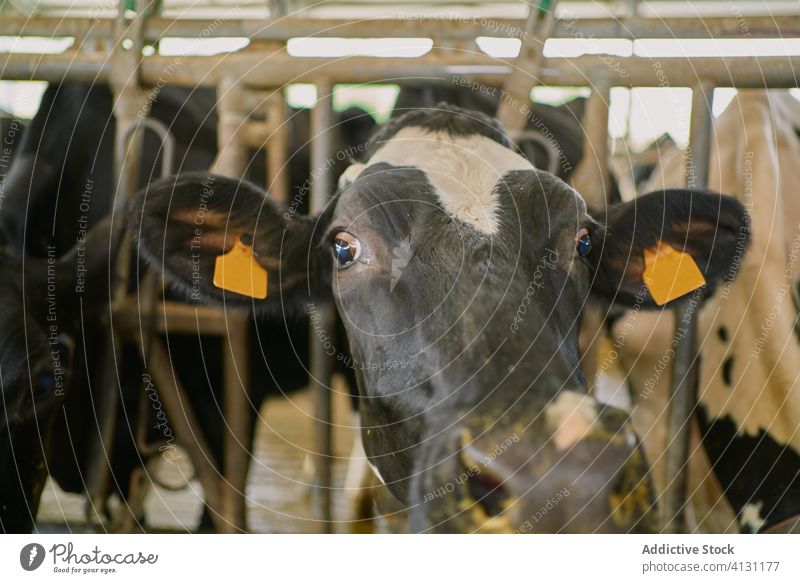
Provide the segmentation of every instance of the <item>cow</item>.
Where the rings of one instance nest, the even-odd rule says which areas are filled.
[[[212,304],[249,307],[266,318],[283,319],[332,297],[347,334],[356,369],[364,447],[377,473],[395,496],[410,508],[410,530],[475,532],[651,532],[658,528],[647,460],[625,413],[591,398],[578,363],[578,332],[582,307],[590,300],[655,310],[658,306],[643,282],[644,252],[664,246],[680,250],[696,262],[710,291],[735,274],[734,247],[746,214],[740,202],[718,194],[680,189],[655,192],[625,204],[590,211],[577,191],[519,155],[497,121],[481,113],[443,104],[435,108],[408,112],[385,125],[371,140],[364,161],[344,171],[337,194],[321,213],[309,216],[293,212],[247,182],[200,172],[153,182],[136,196],[129,214],[138,252],[177,288]],[[239,278],[266,277],[267,295],[261,299],[222,289],[214,283],[219,256],[234,252],[246,259]],[[216,283],[225,286],[224,268]]]
[[[0,532],[23,532],[32,529],[47,474],[59,471],[46,458],[54,453],[68,457],[55,463],[60,466],[81,452],[68,450],[68,436],[59,433],[57,427],[63,420],[71,387],[82,383],[84,367],[72,367],[74,361],[83,358],[85,346],[80,342],[83,326],[91,328],[94,321],[101,318],[107,300],[108,264],[116,249],[118,238],[110,235],[110,221],[104,221],[71,249],[58,255],[55,246],[46,258],[23,258],[3,250],[0,254],[0,293],[3,299],[0,321],[5,332],[0,343],[0,392],[2,399],[0,422],[0,464],[4,476],[0,483]]]
[[[47,296],[47,279],[41,276],[40,262],[56,261],[64,278],[77,273],[74,245],[80,240],[82,270],[85,266],[86,236],[92,239],[91,252],[107,259],[114,248],[106,218],[113,202],[114,99],[107,86],[64,83],[48,87],[2,185],[0,235],[5,250],[0,268],[8,280],[3,287],[5,329],[26,331],[37,338],[49,328],[40,319],[47,314],[38,298]],[[108,269],[84,274],[81,288],[92,294],[71,292],[69,283],[61,283],[56,305],[58,319],[57,354],[50,366],[26,334],[10,334],[0,355],[0,369],[9,371],[3,381],[2,464],[4,475],[17,475],[15,462],[23,459],[38,471],[28,479],[5,483],[11,489],[0,493],[0,531],[25,532],[32,528],[41,491],[48,474],[67,492],[83,493],[98,426],[85,420],[92,417],[99,391],[111,389],[103,383],[103,352],[109,333],[107,318]],[[148,426],[147,443],[172,447],[171,428],[164,429],[156,408],[139,406],[147,387],[144,367],[134,346],[124,347],[118,371],[120,399],[113,450],[108,454],[112,469],[108,495],[128,499],[132,472],[151,459],[137,450],[137,425]],[[140,112],[164,123],[176,139],[175,171],[207,169],[216,157],[216,100],[214,90],[163,87]],[[210,455],[221,467],[223,422],[220,410],[222,379],[221,343],[218,339],[171,335],[166,338],[175,372],[188,389],[190,402],[211,449]],[[254,417],[265,395],[287,393],[307,385],[308,328],[300,319],[286,324],[251,325],[251,378],[258,380],[250,397]],[[29,370],[46,371],[57,365],[62,377],[57,400],[32,390],[38,378],[21,374],[26,348],[31,349]],[[142,186],[158,173],[161,149],[153,134],[145,135],[139,182]],[[372,118],[351,109],[343,114],[337,139],[357,138]],[[301,146],[309,140],[294,133],[292,146],[300,152],[290,163],[290,175],[309,175]],[[265,167],[255,162],[249,168],[253,177],[265,178]],[[201,529],[211,525],[207,508],[201,520]],[[38,437],[33,440],[30,427],[39,428]],[[348,141],[349,151],[359,145]],[[103,232],[110,237],[103,245]],[[200,358],[206,366],[195,366]]]
[[[14,372],[21,361],[18,354],[28,354],[28,375],[12,374],[3,380],[3,473],[11,477],[22,471],[19,460],[24,460],[37,470],[30,480],[8,481],[0,511],[0,527],[5,532],[31,531],[45,479],[49,474],[65,491],[80,493],[85,490],[91,443],[99,428],[87,421],[101,390],[111,389],[102,382],[103,351],[108,339],[107,316],[109,281],[108,263],[115,251],[119,225],[114,236],[107,216],[113,202],[113,147],[114,139],[113,98],[108,87],[66,83],[47,87],[36,115],[29,123],[2,186],[3,197],[0,209],[0,238],[4,247],[3,271],[10,281],[3,286],[4,316],[8,330],[22,329],[26,334],[11,334],[6,340],[0,366]],[[213,92],[190,98],[189,91],[167,89],[150,103],[152,116],[165,122],[176,137],[178,162],[194,169],[207,167],[215,159],[215,134],[207,134],[207,120],[215,102]],[[123,405],[110,458],[113,469],[110,491],[126,499],[132,469],[142,463],[134,444],[136,416],[125,416],[125,411],[139,411],[140,375],[130,369],[137,356],[128,349],[120,365],[120,389]],[[150,134],[145,139],[141,181],[158,171],[159,145]],[[51,346],[44,356],[37,348],[43,332]],[[39,378],[52,385],[48,391],[35,391]],[[39,433],[34,440],[26,427],[31,422]],[[29,335],[38,342],[25,345]]]
[[[559,106],[555,106],[531,101],[528,106],[526,128],[513,138],[519,152],[537,168],[553,173],[569,183],[583,158],[584,144],[583,120],[587,99],[583,97],[577,97]],[[391,112],[391,117],[395,118],[411,110],[436,107],[441,102],[493,116],[497,111],[503,93],[501,88],[475,83],[459,76],[454,76],[446,83],[431,81],[403,81]],[[352,463],[345,486],[349,492],[356,492],[356,499],[351,502],[356,516],[365,517],[364,509],[371,508],[371,500],[364,500],[364,493],[373,492],[378,483],[377,479],[364,463],[359,471],[355,471],[356,464]],[[383,497],[375,501],[379,509],[387,515],[396,516],[400,514],[394,504]],[[610,174],[610,201],[620,201],[618,182],[615,174]],[[364,451],[357,442],[352,456],[353,460],[364,460]],[[354,157],[355,161],[362,161],[363,155]]]
[[[747,209],[748,227],[752,232],[749,253],[740,259],[739,276],[708,297],[697,313],[699,348],[699,400],[695,415],[695,444],[690,462],[690,491],[697,528],[708,531],[734,530],[744,533],[797,530],[800,523],[800,342],[797,322],[800,311],[797,264],[800,253],[800,204],[794,190],[800,178],[800,103],[786,91],[740,91],[713,125],[708,187],[730,193]],[[648,452],[663,450],[662,424],[674,341],[678,334],[670,318],[644,312],[627,314],[615,320],[609,336],[618,348],[623,374],[627,377],[637,410],[633,420],[644,436]],[[664,155],[644,188],[680,187],[686,184],[685,153],[675,149]],[[655,481],[659,492],[666,486],[668,476]]]

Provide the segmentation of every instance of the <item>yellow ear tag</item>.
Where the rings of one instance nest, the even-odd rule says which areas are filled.
[[[216,258],[213,284],[217,287],[231,292],[258,299],[263,299],[267,297],[267,287],[268,275],[266,269],[259,264],[253,255],[252,247],[241,242],[240,238],[237,238],[233,248],[228,252]]]
[[[645,266],[643,274],[643,280],[657,305],[663,305],[695,290],[705,285],[706,281],[703,275],[692,256],[686,252],[679,251],[667,244],[660,244],[654,248],[644,250],[644,256]]]

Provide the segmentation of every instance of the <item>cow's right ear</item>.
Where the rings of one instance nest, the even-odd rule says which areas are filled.
[[[320,244],[325,233],[330,212],[313,217],[298,214],[291,208],[278,203],[252,184],[208,173],[188,173],[155,181],[135,196],[129,223],[138,243],[138,253],[168,277],[167,281],[181,289],[190,300],[219,304],[223,303],[255,308],[261,310],[270,308],[285,309],[287,305],[311,301],[326,296],[330,287],[326,259]],[[215,286],[215,271],[218,267],[217,258],[231,252],[237,242],[241,242],[255,261],[267,271],[267,296],[261,300]],[[246,278],[259,278],[260,268],[246,268]]]

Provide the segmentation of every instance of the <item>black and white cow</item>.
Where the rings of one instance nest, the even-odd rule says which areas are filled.
[[[692,448],[689,477],[692,508],[700,531],[739,530],[743,532],[800,531],[800,331],[800,285],[800,198],[795,194],[800,177],[800,102],[785,91],[740,91],[714,123],[709,170],[709,186],[733,195],[747,208],[751,242],[749,254],[740,258],[739,277],[710,296],[698,312],[699,364],[699,403],[696,413],[699,446]],[[670,317],[632,312],[615,322],[612,331],[637,406],[634,421],[643,432],[648,452],[663,451],[662,425],[672,347],[678,334]],[[675,148],[663,154],[646,187],[655,188],[679,187],[686,183],[685,153]],[[663,476],[655,485],[660,491],[671,477]]]
[[[577,337],[582,307],[591,300],[654,308],[654,302],[642,284],[643,250],[663,244],[686,250],[701,267],[710,288],[734,272],[733,246],[745,213],[737,201],[714,193],[679,190],[657,192],[600,212],[589,211],[580,195],[559,179],[536,169],[515,151],[496,121],[482,114],[446,105],[406,114],[388,124],[372,140],[365,164],[354,165],[343,174],[342,188],[324,211],[315,217],[295,214],[248,183],[205,174],[186,175],[155,182],[137,196],[131,217],[140,253],[185,292],[200,293],[208,302],[253,307],[267,317],[280,318],[332,294],[345,327],[357,369],[363,442],[375,469],[396,497],[409,505],[414,531],[647,532],[657,528],[647,463],[626,414],[590,398],[578,362]],[[237,239],[252,243],[253,256],[268,273],[268,297],[261,301],[220,290],[212,284],[216,258],[231,249]]]

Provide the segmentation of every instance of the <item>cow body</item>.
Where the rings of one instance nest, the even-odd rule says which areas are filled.
[[[44,481],[48,473],[66,492],[83,493],[97,426],[85,420],[92,417],[100,391],[112,389],[103,383],[103,355],[108,345],[108,272],[103,263],[113,248],[103,221],[114,201],[113,150],[115,129],[112,94],[106,86],[66,85],[48,87],[2,187],[3,198],[0,210],[0,235],[8,251],[0,264],[6,282],[3,291],[7,329],[27,331],[9,335],[0,358],[0,369],[5,371],[3,394],[9,416],[2,430],[2,466],[9,476],[22,470],[18,460],[27,459],[37,472],[0,492],[0,529],[11,533],[31,530]],[[109,455],[112,468],[111,493],[126,499],[131,473],[147,461],[137,449],[137,426],[144,423],[147,444],[175,443],[154,407],[141,408],[147,372],[134,346],[126,345],[118,366],[120,401],[113,450]],[[256,381],[250,396],[254,418],[265,395],[293,391],[308,384],[308,327],[302,318],[285,323],[250,322],[250,377]],[[218,338],[167,335],[166,340],[175,372],[188,391],[190,403],[219,468],[223,465],[222,373],[222,344]],[[143,113],[163,122],[176,139],[175,171],[207,169],[216,157],[216,102],[214,90],[188,90],[164,87]],[[67,343],[56,363],[50,351],[38,350],[40,334],[49,340],[48,304],[33,299],[43,297],[48,278],[39,275],[50,258],[59,260],[60,284],[55,308],[59,324],[56,336]],[[144,185],[160,173],[161,146],[151,133],[145,134],[139,182]],[[83,254],[88,249],[97,266],[85,275],[79,294],[65,278],[79,272],[78,258],[70,250],[78,241]],[[40,369],[48,380],[58,363],[69,383],[55,397],[35,390]],[[298,151],[289,164],[291,176],[308,176],[310,171],[304,145],[309,139],[294,133],[292,145]],[[266,174],[260,155],[249,168],[250,174],[263,180]],[[358,130],[372,119],[350,111]],[[338,136],[347,135],[351,118],[345,118]],[[29,363],[26,375],[21,367],[27,346]],[[301,184],[296,184],[303,207],[307,200]],[[32,272],[26,265],[46,263]],[[84,242],[89,233],[94,245]]]
[[[0,525],[5,532],[22,532],[31,530],[45,479],[49,473],[66,492],[84,492],[91,445],[99,428],[86,420],[103,390],[102,367],[108,339],[107,312],[110,285],[108,263],[117,245],[106,217],[114,201],[113,162],[114,125],[112,96],[107,87],[66,84],[47,88],[36,116],[31,120],[3,185],[3,203],[0,212],[0,233],[7,252],[2,268],[10,281],[3,291],[4,303],[17,307],[3,311],[9,328],[21,327],[29,335],[45,334],[47,352],[27,351],[27,374],[5,381],[3,388],[8,413],[14,412],[9,403],[20,403],[4,430],[4,472],[13,476],[18,470],[13,461],[27,459],[38,468],[34,479],[4,492]],[[151,114],[168,126],[176,137],[178,162],[193,168],[207,167],[215,157],[215,134],[203,133],[214,104],[213,92],[189,99],[189,92],[166,90],[152,104]],[[142,368],[134,351],[127,350],[119,364],[122,410],[136,413],[119,419],[110,458],[113,470],[112,491],[126,498],[132,469],[142,463],[134,442],[139,406]],[[141,172],[143,182],[159,172],[160,145],[150,136],[145,136]],[[5,368],[15,361],[13,344],[24,349],[26,334],[10,336],[0,362]],[[25,407],[35,412],[30,421],[37,429],[37,439],[23,437]],[[49,391],[34,391],[40,377],[52,385]]]

